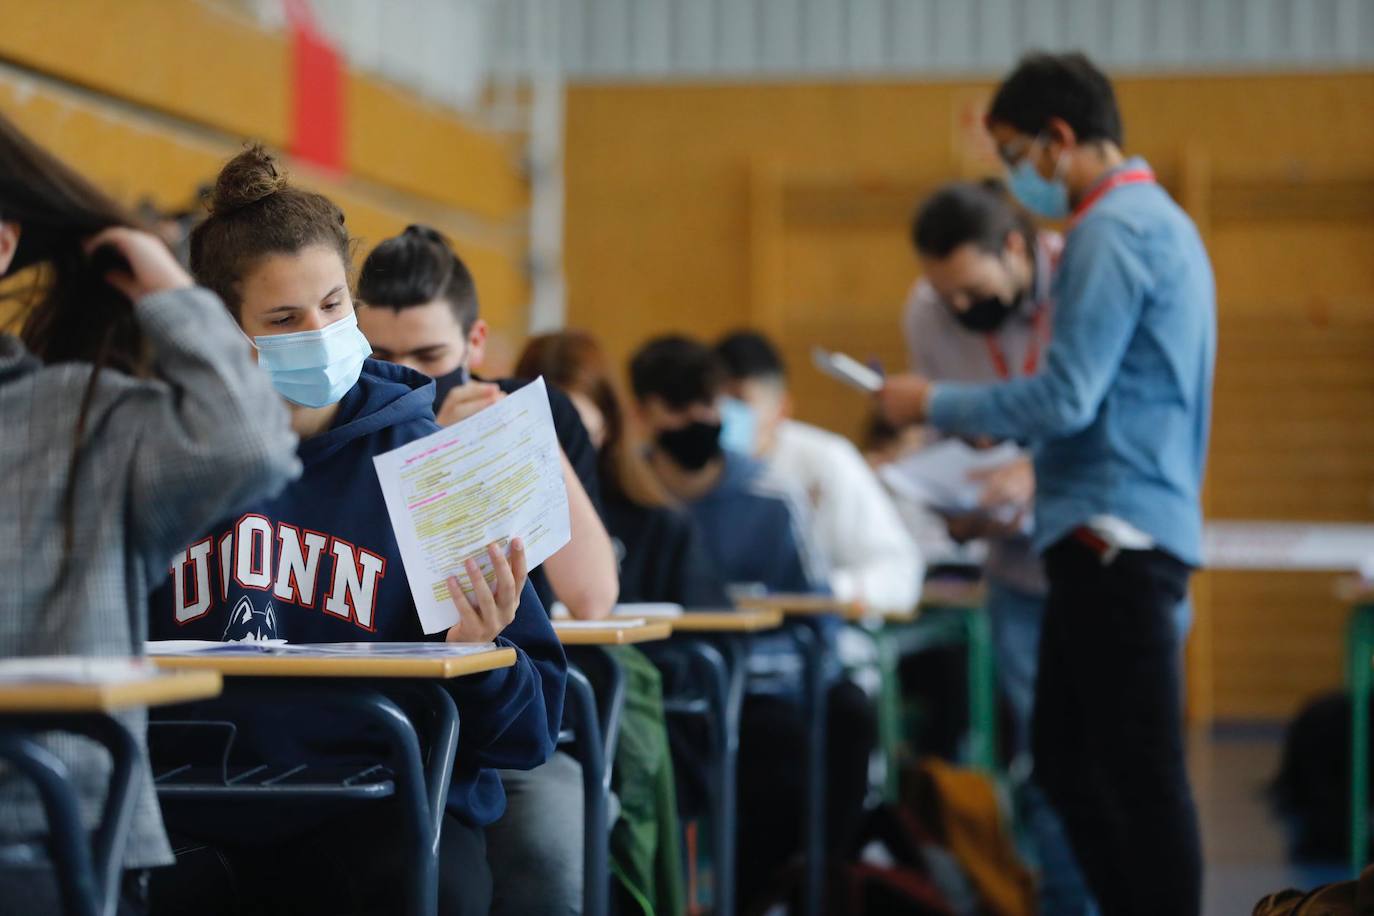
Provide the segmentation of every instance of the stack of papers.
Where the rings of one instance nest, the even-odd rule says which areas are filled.
[[[979,512],[982,484],[970,476],[977,471],[988,470],[1016,461],[1025,455],[1016,443],[1006,442],[989,449],[975,449],[958,439],[945,439],[882,468],[879,473],[884,482],[899,496],[944,514],[957,515]]]
[[[142,680],[157,674],[157,669],[140,659],[122,658],[102,658],[78,656],[44,656],[0,659],[0,684],[47,683],[82,684],[111,684]]]
[[[149,656],[195,655],[229,655],[262,654],[316,657],[452,657],[476,654],[494,649],[495,643],[406,642],[288,643],[284,640],[237,642],[219,642],[195,640],[167,640],[146,642],[146,650]]]
[[[179,640],[153,640],[145,643],[145,652],[151,657],[164,655],[213,654],[273,654],[288,643],[283,639],[271,639],[256,641],[228,642],[205,640],[183,639]]]

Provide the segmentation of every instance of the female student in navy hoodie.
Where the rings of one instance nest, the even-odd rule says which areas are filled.
[[[433,382],[406,368],[367,359],[371,349],[357,328],[348,286],[350,243],[341,210],[323,196],[290,186],[269,154],[255,145],[231,160],[220,173],[208,217],[191,236],[192,271],[226,302],[291,411],[304,475],[275,499],[248,505],[188,543],[172,561],[170,582],[153,597],[150,622],[153,637],[234,640],[284,638],[292,642],[399,641],[424,639],[371,458],[438,430],[432,412]],[[478,600],[467,602],[456,577],[449,584],[461,621],[446,635],[450,641],[495,641],[517,649],[517,665],[453,683],[462,727],[441,842],[440,913],[486,913],[490,895],[483,828],[502,814],[505,798],[495,768],[532,768],[547,759],[558,737],[566,666],[560,645],[525,575],[523,547],[516,540],[508,558],[490,548],[498,583],[493,595],[473,565],[466,571]],[[386,843],[369,834],[356,847],[369,853],[293,867],[302,849],[317,845],[294,838],[266,852],[255,846],[233,864],[268,887],[263,907],[291,913],[357,911],[361,892],[375,909],[388,911]],[[320,835],[336,850],[356,817],[327,824]],[[319,733],[320,722],[294,723],[272,742],[279,745],[298,740],[303,727]]]

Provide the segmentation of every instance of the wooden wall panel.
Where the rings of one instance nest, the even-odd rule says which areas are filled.
[[[290,143],[290,47],[285,35],[259,29],[244,4],[225,0],[62,0],[55,2],[0,0],[0,60],[6,61],[238,139],[251,137],[280,148]],[[517,220],[527,204],[528,185],[520,165],[521,154],[518,139],[478,129],[451,112],[369,74],[346,73],[345,171],[396,190],[492,220]]]
[[[171,125],[164,119],[140,115],[126,108],[106,105],[86,93],[69,91],[49,82],[0,72],[0,111],[75,167],[130,204],[146,194],[165,205],[182,205],[200,183],[213,176],[238,147],[219,136]],[[351,232],[359,239],[359,257],[383,237],[399,232],[408,222],[427,221],[451,234],[477,280],[488,319],[499,332],[498,348],[510,349],[525,332],[528,289],[517,238],[506,245],[469,236],[470,220],[451,208],[365,181],[326,175],[296,165],[292,179],[329,196],[344,209]],[[16,318],[0,309],[0,327]]]

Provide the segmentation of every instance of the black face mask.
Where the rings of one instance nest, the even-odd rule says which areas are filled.
[[[699,471],[714,458],[721,454],[720,435],[722,427],[719,422],[711,423],[693,421],[684,427],[659,433],[654,441],[684,471]]]
[[[448,393],[452,390],[467,384],[472,379],[465,358],[458,368],[444,375],[435,377],[436,393],[434,403],[434,412],[438,413]]]
[[[966,329],[979,333],[989,333],[998,329],[1016,309],[1019,304],[1019,299],[1009,303],[999,297],[992,296],[974,301],[964,311],[951,307],[951,311],[956,320]]]

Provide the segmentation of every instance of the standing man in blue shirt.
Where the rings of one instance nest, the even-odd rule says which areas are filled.
[[[1038,779],[1058,808],[1104,916],[1163,913],[1196,916],[1200,908],[1201,856],[1195,811],[1184,761],[1179,637],[1174,615],[1201,556],[1200,493],[1208,434],[1215,345],[1215,294],[1210,263],[1194,224],[1158,185],[1145,161],[1123,156],[1121,121],[1109,79],[1080,54],[1027,56],[998,88],[986,120],[1019,200],[1045,219],[1068,218],[1066,244],[1052,290],[1055,308],[1044,365],[1032,376],[991,384],[928,381],[914,374],[892,378],[878,397],[892,422],[926,421],[948,433],[1018,439],[1033,443],[1037,492],[1034,542],[1043,555],[1049,583],[1035,701],[1033,746]]]

